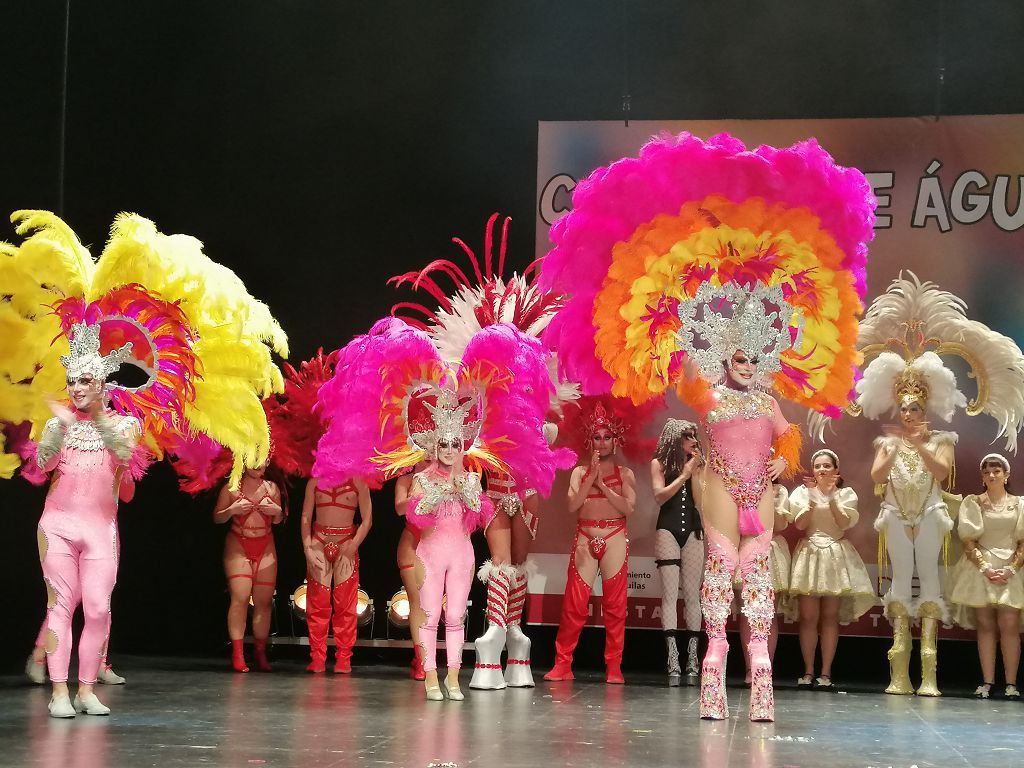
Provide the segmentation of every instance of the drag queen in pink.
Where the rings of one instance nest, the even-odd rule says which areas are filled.
[[[775,395],[818,412],[836,416],[849,402],[855,379],[857,324],[865,288],[866,242],[871,239],[875,199],[862,172],[838,166],[813,138],[783,149],[764,145],[751,149],[725,133],[706,139],[685,133],[653,139],[638,154],[596,170],[574,188],[572,211],[551,226],[554,248],[543,261],[540,287],[573,294],[543,336],[557,352],[567,378],[580,381],[583,394],[606,392],[641,403],[662,398],[671,390],[697,412],[704,466],[693,482],[706,533],[707,555],[701,602],[709,644],[702,668],[700,711],[702,718],[723,719],[728,715],[725,691],[726,632],[734,571],[742,574],[742,611],[749,624],[752,679],[749,718],[758,722],[775,719],[768,637],[775,610],[769,564],[774,508],[773,480],[797,470],[801,435],[783,416]]]
[[[539,335],[564,303],[564,294],[540,291],[531,275],[536,264],[527,267],[522,274],[505,275],[510,217],[502,219],[499,238],[494,236],[499,213],[490,215],[485,229],[483,258],[478,257],[461,238],[453,238],[465,254],[472,269],[464,271],[457,263],[445,259],[433,260],[423,269],[392,277],[389,283],[410,285],[413,289],[428,293],[439,302],[435,309],[422,303],[401,302],[393,306],[392,313],[429,334],[444,359],[458,362],[472,336],[486,326],[508,323],[530,338]],[[540,498],[536,491],[503,471],[492,470],[485,473],[485,492],[498,510],[484,531],[490,555],[476,573],[487,586],[486,607],[487,629],[475,642],[476,660],[470,688],[486,690],[534,686],[531,664],[531,641],[522,628],[528,590],[527,557],[538,530]],[[551,405],[553,413],[560,413],[560,404],[579,395],[574,384],[557,383],[558,395]],[[571,468],[576,459],[564,450],[559,468]],[[411,551],[411,535],[403,534],[400,551]],[[554,382],[557,367],[553,354],[547,359]],[[553,441],[557,427],[549,422],[547,434]],[[415,592],[404,576],[403,581],[411,599]],[[405,574],[411,566],[407,558],[399,566]],[[453,284],[447,296],[441,287],[446,281]],[[506,669],[502,670],[502,653],[507,650]]]
[[[472,531],[485,526],[494,517],[494,507],[488,496],[482,493],[480,474],[463,471],[463,415],[452,397],[445,408],[434,410],[437,438],[434,461],[413,479],[406,516],[409,525],[422,530],[416,551],[421,616],[411,617],[418,625],[426,678],[427,699],[443,700],[437,676],[437,634],[443,599],[448,673],[445,682],[449,699],[460,700],[464,698],[459,685],[466,606],[475,569],[474,551],[469,536]],[[446,426],[442,415],[452,419]]]
[[[702,512],[707,543],[707,557],[702,593],[702,605],[709,644],[703,663],[701,683],[701,715],[714,719],[725,716],[725,658],[729,647],[724,628],[732,598],[732,575],[738,567],[742,580],[741,609],[750,629],[748,648],[751,677],[750,719],[755,720],[774,720],[772,666],[768,645],[775,609],[769,558],[775,512],[775,495],[772,484],[782,473],[796,468],[799,451],[799,432],[785,420],[775,399],[766,393],[750,389],[758,362],[742,350],[735,351],[727,362],[725,383],[712,389],[713,405],[700,419],[701,440],[708,458],[700,476]]]
[[[393,317],[376,323],[368,335],[356,338],[341,350],[335,376],[319,390],[318,400],[328,428],[319,443],[313,475],[329,486],[350,476],[386,479],[428,459],[427,467],[414,475],[405,511],[408,526],[423,533],[416,546],[413,574],[419,587],[420,609],[409,620],[417,625],[428,700],[445,700],[437,675],[436,644],[443,599],[448,662],[447,699],[464,699],[458,680],[464,637],[464,613],[475,565],[469,534],[492,519],[495,507],[481,489],[481,472],[488,469],[510,473],[542,492],[549,492],[555,471],[556,456],[543,437],[544,418],[553,389],[541,344],[509,325],[493,325],[473,334],[457,364],[443,360],[429,335]]]
[[[105,651],[110,622],[110,598],[116,580],[118,560],[118,534],[116,516],[119,490],[140,431],[139,421],[102,408],[104,383],[108,375],[118,369],[130,350],[130,344],[106,356],[99,356],[99,327],[83,325],[72,328],[71,354],[60,359],[67,370],[67,390],[74,410],[52,403],[55,416],[47,423],[37,451],[38,466],[53,476],[38,530],[39,553],[47,592],[47,613],[44,645],[53,693],[48,709],[53,717],[73,717],[77,711],[95,715],[106,715],[111,711],[98,700],[93,690]],[[72,704],[67,683],[72,644],[72,616],[81,602],[85,621],[79,643],[79,689]]]
[[[30,422],[32,443],[21,472],[30,482],[50,480],[50,490],[39,526],[39,550],[47,589],[48,611],[41,638],[55,691],[49,710],[54,717],[109,713],[92,692],[109,630],[110,598],[118,564],[117,501],[131,495],[130,481],[139,481],[152,459],[144,445],[163,455],[175,454],[185,441],[217,435],[234,455],[235,484],[246,466],[263,463],[270,444],[266,418],[259,401],[281,380],[268,349],[287,355],[285,334],[267,311],[226,268],[211,261],[196,238],[163,235],[152,222],[134,214],[118,214],[103,252],[95,259],[65,223],[47,211],[22,210],[11,215],[19,234],[27,236],[20,248],[4,248],[4,274],[26,276],[4,285],[4,304],[20,321],[6,323],[3,338],[12,354],[0,356],[0,379],[19,397],[7,398],[6,427]],[[82,602],[86,620],[79,647],[80,690],[73,704],[67,690],[72,614]],[[71,408],[54,404],[52,420],[44,400],[68,396]],[[54,354],[59,344],[70,350],[65,356]],[[10,467],[8,456],[0,456],[0,463]],[[253,354],[238,355],[242,346]]]

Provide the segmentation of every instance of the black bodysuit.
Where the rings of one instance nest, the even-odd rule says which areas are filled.
[[[703,538],[701,520],[693,499],[691,480],[687,480],[682,488],[661,506],[656,527],[671,532],[675,538],[680,548],[684,546],[690,535],[694,534],[699,539]],[[668,486],[678,477],[678,473],[671,474],[666,473],[665,482]]]

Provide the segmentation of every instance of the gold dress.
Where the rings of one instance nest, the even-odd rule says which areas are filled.
[[[859,518],[857,507],[857,494],[850,488],[837,488],[836,501],[841,511],[848,515],[850,521],[844,529],[837,524],[827,499],[816,489],[811,490],[801,485],[789,495],[789,512],[794,523],[810,517],[805,536],[799,542],[793,555],[789,590],[790,600],[787,617],[795,621],[799,616],[799,596],[840,596],[839,620],[843,625],[855,621],[877,603],[876,591],[862,559],[853,546],[844,537],[846,530],[855,526]]]
[[[993,568],[1004,568],[1011,562],[1019,542],[1024,540],[1024,505],[1021,498],[1007,495],[1003,507],[993,507],[986,494],[966,496],[961,506],[958,527],[959,538],[964,541],[972,540]],[[1012,575],[1006,584],[996,584],[989,581],[965,552],[954,568],[950,579],[949,600],[953,605],[953,618],[961,627],[976,629],[975,607],[1001,606],[1024,610],[1024,581],[1020,572]]]

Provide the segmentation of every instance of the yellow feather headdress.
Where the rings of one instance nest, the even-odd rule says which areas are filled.
[[[147,443],[158,455],[173,448],[175,439],[202,432],[233,452],[232,483],[237,484],[245,467],[262,465],[270,451],[269,430],[260,399],[283,388],[282,374],[272,360],[272,352],[287,357],[287,337],[265,304],[254,298],[231,270],[209,259],[200,241],[186,235],[162,235],[153,222],[135,214],[120,213],[114,221],[108,242],[98,259],[94,259],[67,224],[51,212],[17,210],[11,218],[19,235],[28,235],[21,245],[0,244],[0,283],[5,287],[0,300],[0,421],[12,424],[30,421],[36,438],[50,415],[45,399],[63,397],[65,376],[59,358],[70,350],[59,309],[72,306],[108,321],[115,305],[125,312],[125,303],[112,303],[110,298],[137,289],[151,299],[144,310],[153,315],[153,301],[172,306],[181,332],[157,337],[151,327],[150,351],[159,357],[160,343],[186,345],[195,370],[179,371],[178,384],[188,379],[188,395],[181,398],[181,416],[163,419],[164,429],[147,431]],[[0,453],[0,476],[10,476],[17,464],[16,457]],[[142,365],[156,375],[160,365]]]

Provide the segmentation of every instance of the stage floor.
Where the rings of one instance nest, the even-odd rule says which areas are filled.
[[[112,716],[54,720],[47,716],[48,687],[32,686],[18,676],[0,677],[0,766],[42,766],[46,768],[192,768],[196,766],[255,766],[308,768],[357,766],[530,768],[638,766],[643,768],[697,766],[704,768],[798,766],[802,768],[1004,766],[1024,764],[1020,727],[1024,704],[993,699],[987,702],[964,698],[921,699],[870,693],[829,693],[777,689],[775,724],[751,724],[746,719],[747,689],[729,688],[730,719],[715,724],[697,719],[697,688],[666,688],[653,677],[631,679],[629,686],[606,686],[596,675],[583,673],[575,682],[551,684],[538,680],[538,688],[485,692],[468,690],[469,669],[463,675],[464,702],[426,702],[421,684],[410,681],[401,668],[383,665],[356,668],[354,676],[306,674],[297,660],[278,662],[274,674],[233,674],[221,660],[147,659],[118,659],[118,670],[128,678],[127,686],[98,688],[101,699],[113,709]]]

